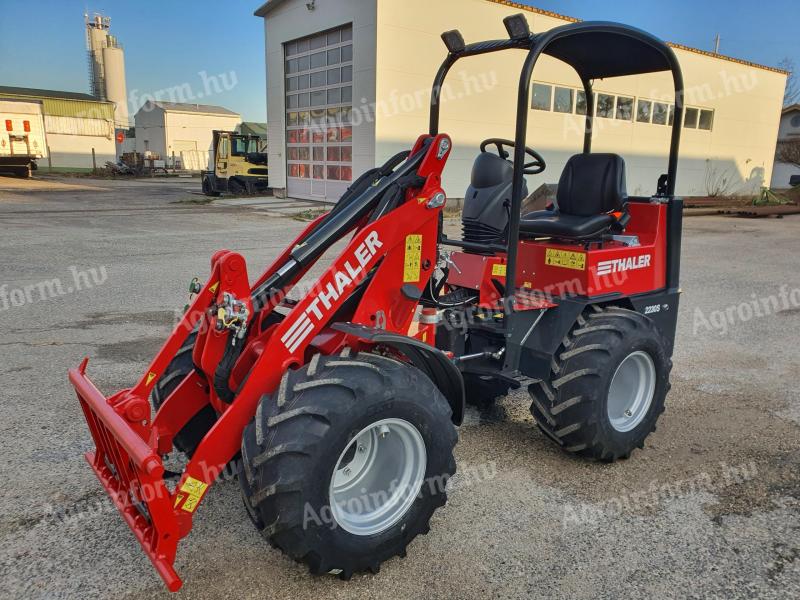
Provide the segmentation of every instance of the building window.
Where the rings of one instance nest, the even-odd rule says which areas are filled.
[[[669,105],[663,103],[655,102],[653,105],[652,123],[655,124],[666,125],[669,112]]]
[[[637,104],[637,108],[636,121],[643,123],[649,123],[651,119],[652,111],[652,102],[650,101],[638,99]]]
[[[533,83],[533,93],[532,108],[536,110],[542,110],[549,111],[551,108],[552,86],[538,83]]]
[[[713,124],[713,110],[707,109],[702,109],[699,114],[698,129],[711,131]]]
[[[575,113],[579,115],[587,115],[587,106],[586,93],[582,90],[578,90],[576,94],[576,98]]]
[[[601,93],[597,97],[597,109],[596,114],[598,117],[609,118],[613,118],[614,114],[614,102],[615,96]]]
[[[683,128],[689,128],[696,129],[698,122],[698,112],[699,112],[697,108],[687,108],[685,111]]]
[[[561,87],[555,87],[554,97],[553,110],[560,113],[572,113],[573,93],[573,89]]]
[[[633,98],[621,96],[617,98],[616,115],[616,119],[630,121],[632,120],[633,104]]]

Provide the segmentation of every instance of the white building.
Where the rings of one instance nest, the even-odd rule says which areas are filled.
[[[214,130],[234,131],[241,121],[240,115],[223,107],[209,105],[153,101],[147,101],[135,115],[135,141],[136,152],[152,157],[167,160],[171,165],[173,158],[179,159],[183,167],[190,170],[198,170],[206,168]]]
[[[439,35],[446,30],[459,29],[467,42],[508,38],[501,19],[524,11],[534,33],[552,29],[575,19],[504,0],[268,0],[254,13],[265,19],[270,182],[274,188],[286,188],[289,197],[337,199],[353,178],[403,149],[409,149],[418,135],[428,131],[428,101],[434,75],[447,53]],[[786,73],[780,70],[673,44],[686,80],[686,112],[677,185],[678,194],[704,196],[724,180],[727,193],[753,193],[770,180]],[[445,188],[451,197],[463,197],[480,141],[492,137],[513,138],[517,90],[523,54],[511,52],[471,58],[457,63],[449,76],[442,109],[441,131],[451,134],[455,146],[444,175]],[[658,176],[666,171],[672,98],[670,74],[658,73],[595,82],[597,113],[593,151],[621,153],[628,166],[628,192],[635,195],[654,193]],[[567,158],[581,149],[583,126],[579,78],[570,68],[546,55],[536,64],[528,141],[549,163],[545,174],[528,178],[531,191],[541,183],[556,183]]]
[[[792,142],[800,144],[800,104],[794,104],[783,109],[781,116],[778,137],[778,144],[786,142]],[[800,167],[790,164],[780,162],[776,159],[771,181],[771,188],[784,189],[789,187],[790,178],[793,176],[800,176]]]
[[[44,122],[46,142],[48,147],[47,157],[36,162],[40,170],[47,171],[90,171],[95,165],[102,169],[106,162],[116,160],[114,132],[114,103],[101,101],[90,95],[81,93],[14,87],[0,86],[0,99],[34,100],[40,102]]]

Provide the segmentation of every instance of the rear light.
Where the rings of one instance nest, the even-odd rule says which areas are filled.
[[[26,120],[24,121],[23,122],[23,126],[24,132],[31,132],[30,121]]]
[[[13,124],[11,119],[6,119],[5,121],[6,131],[13,131]]]

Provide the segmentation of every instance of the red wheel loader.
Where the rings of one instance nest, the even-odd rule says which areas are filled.
[[[678,304],[682,201],[674,197],[682,108],[682,76],[675,55],[665,43],[640,30],[606,22],[581,22],[532,35],[523,14],[504,19],[509,38],[466,45],[458,30],[442,34],[448,53],[436,77],[431,97],[430,128],[411,148],[358,178],[331,211],[311,223],[262,274],[252,277],[241,254],[223,249],[212,257],[209,275],[166,343],[135,386],[105,398],[86,376],[87,360],[69,373],[96,447],[87,460],[170,591],[182,586],[174,565],[179,542],[188,535],[208,491],[228,463],[237,467],[245,510],[270,544],[319,573],[377,572],[382,562],[404,552],[416,535],[427,532],[432,513],[446,502],[446,481],[456,471],[453,450],[467,400],[485,401],[526,385],[537,427],[566,451],[605,462],[628,457],[654,429],[668,390]],[[439,129],[439,99],[445,76],[456,61],[472,56],[505,51],[524,51],[514,140],[490,139],[481,144],[465,196],[462,239],[450,239],[443,234],[442,211],[447,199],[440,180],[453,144]],[[624,159],[614,154],[592,153],[593,79],[671,71],[675,90],[675,114],[667,168],[652,197],[627,196]],[[554,204],[544,210],[523,214],[527,175],[545,170],[545,158],[526,145],[532,71],[543,54],[574,68],[584,85],[587,103],[583,151],[566,161]],[[309,289],[289,294],[331,245],[345,238],[350,241]],[[163,458],[175,448],[189,458],[176,480],[164,469]]]

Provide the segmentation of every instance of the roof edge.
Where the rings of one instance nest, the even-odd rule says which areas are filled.
[[[719,59],[786,75],[788,75],[788,71],[782,69],[728,56],[699,49],[672,42],[664,42],[670,47]],[[563,20],[574,23],[581,22],[581,19],[542,9],[510,0],[485,0],[485,1],[516,8],[530,12]],[[268,0],[259,10],[266,8],[270,4],[274,5],[284,0]]]
[[[265,17],[267,13],[268,13],[275,8],[285,0],[266,0],[259,8],[254,11],[254,16],[261,17]]]

